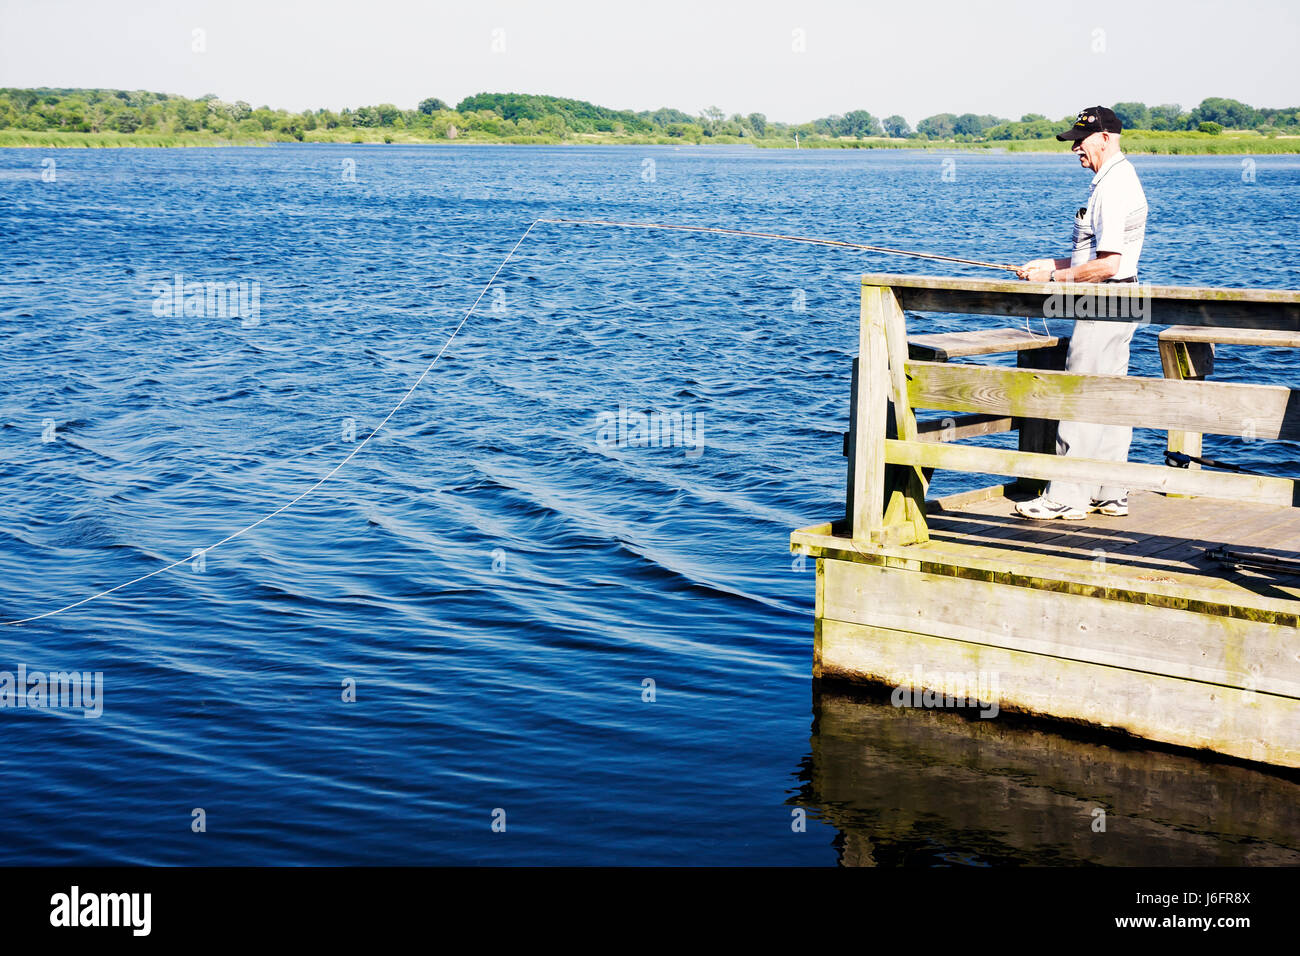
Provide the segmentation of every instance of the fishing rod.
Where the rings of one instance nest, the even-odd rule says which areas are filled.
[[[973,266],[1002,271],[1019,272],[1019,266],[893,248],[838,240],[755,231],[675,224],[614,221],[591,219],[544,218],[536,221],[543,223],[621,227],[696,232],[771,239],[817,245],[847,248],[883,254],[911,257]]]

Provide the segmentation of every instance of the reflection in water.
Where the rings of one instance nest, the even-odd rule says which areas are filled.
[[[1069,732],[1005,715],[986,720],[949,711],[894,707],[889,700],[839,685],[814,684],[812,748],[802,792],[793,802],[811,809],[837,828],[840,865],[1070,865],[1219,866],[1300,864],[1300,781],[1292,774],[1147,747],[1144,743]]]

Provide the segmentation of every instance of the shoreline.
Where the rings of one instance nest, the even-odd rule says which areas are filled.
[[[272,147],[289,145],[448,146],[516,145],[521,146],[672,146],[681,147],[748,146],[757,149],[796,149],[794,140],[755,141],[737,137],[716,137],[707,142],[661,137],[613,137],[585,134],[567,137],[477,137],[469,134],[448,139],[386,133],[364,137],[307,137],[300,141],[292,137],[236,139],[194,134],[132,134],[31,131],[0,129],[0,148],[36,149],[197,148]],[[1133,131],[1123,145],[1129,155],[1300,155],[1300,137],[1267,137],[1252,135],[1173,134]],[[1064,150],[1064,145],[1054,140],[1009,140],[969,142],[874,138],[861,140],[823,140],[799,142],[798,149],[842,149],[980,152],[994,154],[1019,153],[1056,153]]]

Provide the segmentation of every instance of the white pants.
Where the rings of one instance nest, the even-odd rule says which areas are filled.
[[[1077,320],[1074,324],[1066,362],[1067,372],[1124,375],[1128,373],[1131,340],[1139,323],[1089,320]],[[1113,461],[1127,461],[1133,427],[1065,421],[1060,421],[1057,438],[1057,455]],[[1118,499],[1128,494],[1125,487],[1083,484],[1052,481],[1044,494],[1055,502],[1085,511],[1092,499]]]

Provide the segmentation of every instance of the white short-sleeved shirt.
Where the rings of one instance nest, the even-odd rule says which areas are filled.
[[[1148,209],[1145,195],[1133,165],[1123,154],[1117,153],[1104,163],[1092,178],[1087,206],[1078,210],[1074,221],[1072,267],[1078,266],[1097,257],[1101,253],[1121,253],[1120,268],[1113,278],[1119,280],[1135,277],[1143,244]]]

